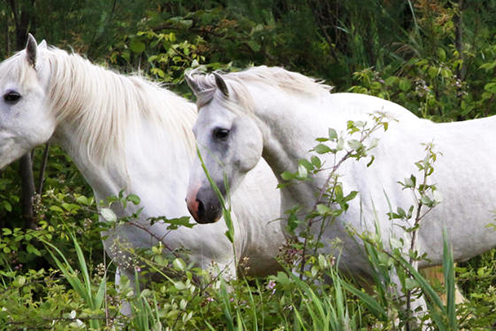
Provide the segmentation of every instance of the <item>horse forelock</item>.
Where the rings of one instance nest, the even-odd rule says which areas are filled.
[[[198,74],[190,74],[189,79],[195,87],[194,92],[198,101],[196,101],[198,109],[200,109],[208,104],[215,99],[223,106],[233,111],[238,111],[242,109],[247,110],[252,110],[253,102],[247,89],[243,85],[236,81],[228,81],[230,91],[228,96],[224,95],[218,88],[213,74],[208,74],[204,75]]]
[[[221,93],[216,93],[218,90],[213,74],[203,75],[198,75],[194,74],[190,76],[198,89],[195,93],[197,97],[197,104],[199,108],[211,102],[214,98],[222,104],[234,111],[239,110],[240,108],[252,110],[254,106],[252,97],[247,88],[251,84],[263,84],[280,90],[283,92],[292,94],[296,93],[306,95],[314,96],[324,94],[328,94],[332,89],[332,87],[314,79],[294,72],[291,72],[279,67],[272,67],[261,66],[248,69],[244,71],[225,74],[221,76],[229,87],[229,96],[226,96]]]
[[[194,136],[190,133],[195,114],[194,106],[179,96],[139,76],[125,76],[91,63],[77,54],[70,54],[55,47],[44,52],[50,68],[50,78],[49,97],[50,107],[59,124],[68,124],[72,130],[71,137],[74,141],[73,146],[77,146],[79,155],[86,157],[88,162],[105,167],[118,167],[117,171],[122,175],[127,175],[125,155],[126,137],[130,135],[129,130],[139,130],[145,121],[161,128],[159,134],[175,137],[194,154]]]

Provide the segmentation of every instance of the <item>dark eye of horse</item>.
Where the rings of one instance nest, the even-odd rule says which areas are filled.
[[[14,104],[18,102],[20,100],[21,96],[18,92],[14,91],[8,91],[3,97],[5,102],[10,104]]]
[[[229,136],[230,130],[222,128],[215,128],[213,132],[213,137],[216,139],[221,140],[225,140]]]

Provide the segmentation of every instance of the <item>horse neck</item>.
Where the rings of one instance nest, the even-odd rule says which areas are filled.
[[[264,139],[263,156],[281,184],[285,181],[280,176],[285,171],[294,172],[298,171],[298,160],[309,158],[309,152],[316,144],[315,138],[322,136],[327,132],[326,123],[328,123],[320,113],[315,111],[322,100],[320,96],[304,97],[297,97],[284,93],[272,93],[268,90],[259,90],[251,92],[251,96],[256,96],[255,104],[264,106],[255,109],[255,115],[258,120]],[[305,208],[314,204],[315,194],[323,180],[320,174],[315,176],[314,181],[303,181],[295,185],[285,186],[282,191],[284,208],[291,207],[297,204]]]
[[[54,138],[70,155],[86,179],[99,197],[115,195],[123,189],[130,193],[140,192],[142,187],[153,182],[168,185],[167,180],[187,183],[189,163],[194,154],[194,138],[190,132],[196,116],[195,106],[171,92],[160,88],[140,78],[119,75],[92,64],[76,56],[69,55],[60,64],[52,63],[52,72],[55,72],[50,90],[50,97],[53,101],[52,108],[58,120],[58,126]],[[65,88],[68,77],[72,78],[70,89]],[[154,173],[168,175],[153,178]]]

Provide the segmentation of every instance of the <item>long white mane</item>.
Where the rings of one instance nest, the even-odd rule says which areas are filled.
[[[190,131],[196,116],[196,110],[193,104],[173,93],[139,76],[124,76],[93,64],[76,54],[71,54],[56,48],[47,48],[40,54],[46,61],[39,61],[40,66],[49,65],[48,71],[51,73],[48,94],[49,105],[55,116],[58,124],[62,122],[70,124],[74,129],[72,139],[78,142],[72,145],[77,146],[79,155],[85,155],[91,163],[105,167],[111,163],[122,174],[126,173],[125,150],[126,137],[130,135],[129,130],[142,129],[145,121],[160,127],[169,139],[176,140],[194,153],[194,137]],[[45,68],[37,66],[37,70],[44,71]]]
[[[244,107],[250,109],[251,101],[247,91],[244,85],[251,83],[260,83],[277,88],[286,93],[296,93],[313,96],[329,93],[332,87],[314,79],[295,72],[291,72],[279,67],[257,66],[259,67],[253,67],[244,71],[229,73],[222,76],[226,81],[240,103],[244,103]],[[211,101],[215,96],[215,92],[217,89],[214,74],[204,75],[195,75],[194,71],[187,76],[193,81],[201,92],[197,94],[197,103],[199,107]]]

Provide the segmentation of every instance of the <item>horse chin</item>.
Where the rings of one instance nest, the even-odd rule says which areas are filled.
[[[203,224],[209,224],[217,222],[222,216],[222,211],[221,207],[216,204],[211,204],[207,206],[204,206],[201,202],[199,205],[198,211],[196,214],[197,217],[195,218],[198,223]]]
[[[11,163],[18,159],[23,155],[29,151],[27,148],[24,152],[24,150],[15,148],[15,144],[14,140],[9,140],[9,141],[3,144],[3,146],[0,146],[0,155],[2,156],[0,160],[0,169],[2,169]]]
[[[200,224],[211,224],[216,223],[219,219],[220,221],[221,216],[219,215],[218,217],[214,218],[200,218],[195,221]]]

